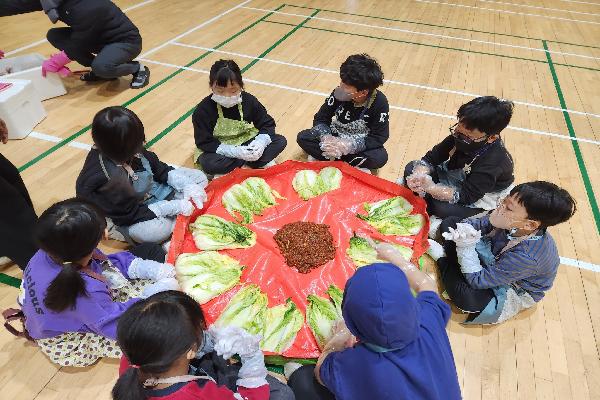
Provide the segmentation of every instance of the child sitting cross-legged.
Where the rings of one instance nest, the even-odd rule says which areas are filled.
[[[553,285],[560,262],[557,246],[547,228],[568,221],[576,210],[575,201],[567,191],[550,182],[536,181],[517,185],[492,213],[480,218],[467,219],[460,222],[460,218],[447,218],[441,225],[445,255],[439,253],[437,262],[441,278],[447,293],[457,307],[471,314],[466,322],[483,324],[502,322],[539,302]]]
[[[102,357],[120,358],[121,352],[116,342],[117,321],[126,310],[141,299],[160,291],[178,288],[173,265],[163,263],[165,254],[159,245],[145,244],[137,246],[130,252],[125,251],[106,256],[96,247],[105,236],[106,220],[93,205],[77,199],[69,199],[55,204],[45,211],[40,217],[34,231],[34,238],[40,249],[32,258],[24,272],[21,295],[19,299],[25,319],[25,326],[29,334],[51,361],[62,366],[86,367]]]
[[[134,243],[163,243],[170,239],[175,223],[175,219],[178,214],[189,215],[193,212],[194,206],[201,209],[206,198],[205,188],[208,180],[204,173],[195,169],[181,167],[174,168],[161,161],[156,154],[145,149],[144,145],[146,140],[143,124],[137,115],[127,108],[117,106],[106,108],[97,113],[92,124],[92,135],[94,146],[86,158],[83,168],[76,181],[76,196],[94,202],[105,214],[108,219],[110,238]]]

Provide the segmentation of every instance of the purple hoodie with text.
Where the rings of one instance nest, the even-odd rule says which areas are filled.
[[[94,278],[80,271],[85,283],[87,295],[81,295],[77,298],[75,306],[60,312],[51,311],[44,304],[45,294],[50,284],[61,271],[62,266],[54,261],[46,252],[39,250],[32,258],[24,272],[23,279],[24,298],[22,309],[26,318],[26,328],[33,339],[41,339],[53,337],[69,332],[94,333],[112,339],[116,339],[116,330],[119,317],[133,304],[140,299],[134,298],[122,303],[111,300],[110,290],[105,282]],[[109,261],[128,279],[128,267],[136,257],[129,252],[120,252],[108,256]],[[90,267],[96,273],[101,274],[102,270],[100,261],[92,260]]]

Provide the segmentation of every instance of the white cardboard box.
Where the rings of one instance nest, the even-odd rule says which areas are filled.
[[[41,66],[44,59],[40,54],[28,54],[28,55],[13,57],[0,60],[0,80],[11,79],[30,80],[42,101],[63,95],[67,93],[62,81],[58,74],[52,73],[48,73],[46,77],[42,77]]]
[[[0,82],[7,83],[12,83],[11,87],[0,91],[0,118],[4,120],[7,125],[9,133],[9,139],[22,139],[29,135],[35,126],[46,117],[46,113],[39,96],[32,82],[28,80],[6,79],[0,79]]]

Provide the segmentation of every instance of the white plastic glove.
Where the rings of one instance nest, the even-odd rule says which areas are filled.
[[[197,184],[203,188],[208,185],[208,179],[202,171],[195,169],[181,167],[169,171],[167,179],[167,183],[172,187],[179,192],[183,191],[186,185],[193,184]]]
[[[329,158],[339,158],[344,155],[351,154],[356,152],[356,145],[355,141],[349,138],[343,138],[327,135],[322,138],[320,146],[321,150],[323,150],[323,156]]]
[[[139,258],[135,258],[131,263],[128,269],[128,274],[131,279],[148,279],[157,281],[168,278],[173,278],[177,275],[173,265],[166,263],[162,263],[152,260],[147,260]]]
[[[436,185],[431,175],[417,172],[413,172],[412,174],[407,177],[407,184],[412,191],[414,186],[417,190],[413,191],[426,191]]]
[[[418,173],[419,174],[411,174],[407,179],[407,183],[410,179],[410,184],[417,190],[412,190],[422,195],[427,193],[437,200],[446,201],[453,205],[459,200],[459,193],[455,188],[441,184],[436,184],[431,176],[431,175],[422,174]]]
[[[387,243],[375,243],[370,237],[364,237],[376,251],[379,259],[386,260],[400,268],[405,274],[410,286],[418,292],[425,290],[431,290],[435,291],[435,283],[429,275],[421,271],[411,262],[403,257],[401,253],[393,246]]]
[[[340,351],[353,346],[357,341],[356,339],[348,329],[344,321],[345,320],[339,320],[334,323],[332,334],[323,348],[323,352],[331,352]]]
[[[259,151],[262,157],[262,154],[268,145],[272,143],[271,137],[267,134],[258,134],[254,139],[254,140],[247,145],[249,148],[255,151]]]
[[[204,189],[204,187],[198,184],[186,184],[183,189],[183,198],[186,200],[192,201],[198,209],[202,209],[204,203],[207,199],[207,195]]]
[[[250,161],[250,162],[258,160],[262,154],[260,154],[247,146],[237,146],[224,144],[220,144],[215,153],[231,158],[240,159],[246,161]]]
[[[175,216],[179,214],[186,216],[191,215],[194,209],[192,203],[188,200],[162,200],[148,205],[148,207],[158,218],[163,217],[168,217]]]
[[[242,328],[233,326],[217,327],[214,325],[209,328],[209,332],[215,342],[214,350],[221,356],[227,359],[236,354],[242,356],[253,352],[257,349],[261,338],[260,335],[252,335]]]
[[[477,230],[471,225],[467,223],[456,223],[456,229],[450,227],[448,232],[441,233],[445,240],[455,241],[457,247],[474,247],[478,243],[482,236],[481,231]]]
[[[143,288],[141,298],[147,298],[157,293],[170,290],[180,290],[178,282],[175,278],[166,278],[148,285]]]
[[[215,341],[214,348],[218,355],[229,358],[234,354],[238,354],[241,358],[242,366],[238,374],[237,385],[248,388],[256,388],[267,384],[266,378],[267,372],[264,362],[264,356],[259,346],[261,338],[261,335],[252,335],[241,328],[229,326],[230,327],[217,328],[213,326],[209,331]]]
[[[101,274],[106,280],[107,286],[111,289],[116,289],[121,288],[127,285],[128,281],[118,269],[114,267],[110,267],[103,270]]]
[[[316,137],[321,138],[327,135],[331,136],[331,130],[330,126],[322,123],[314,126],[310,129],[310,132]]]
[[[199,359],[201,358],[205,355],[215,350],[215,341],[213,337],[209,331],[203,331],[203,335],[202,346],[197,352],[195,358]]]
[[[422,173],[417,172],[413,172],[411,175],[407,176],[406,183],[407,187],[412,191],[418,194],[419,196],[424,197],[426,193],[423,187],[423,183],[428,184],[430,180],[433,184],[433,180],[430,175]],[[428,177],[432,179],[428,179]]]
[[[449,228],[449,232],[442,233],[443,239],[455,241],[456,245],[457,258],[462,274],[480,272],[482,268],[479,256],[476,250],[476,245],[481,239],[481,232],[475,229],[472,225],[465,223],[457,223],[457,229]]]
[[[337,137],[328,134],[321,137],[320,148],[323,152],[323,156],[330,159],[338,159],[343,155],[338,151],[337,144]]]
[[[414,162],[413,167],[411,174],[416,174],[416,175],[420,174],[429,175],[431,174],[431,166],[425,161],[421,159]]]

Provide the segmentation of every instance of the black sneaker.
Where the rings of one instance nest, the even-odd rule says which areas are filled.
[[[92,71],[90,71],[81,75],[80,78],[81,81],[89,82],[110,81],[118,79],[116,78],[104,78],[97,75]]]
[[[140,70],[134,74],[130,86],[133,89],[140,89],[148,85],[150,76],[150,72],[148,67],[141,65],[140,66]]]

